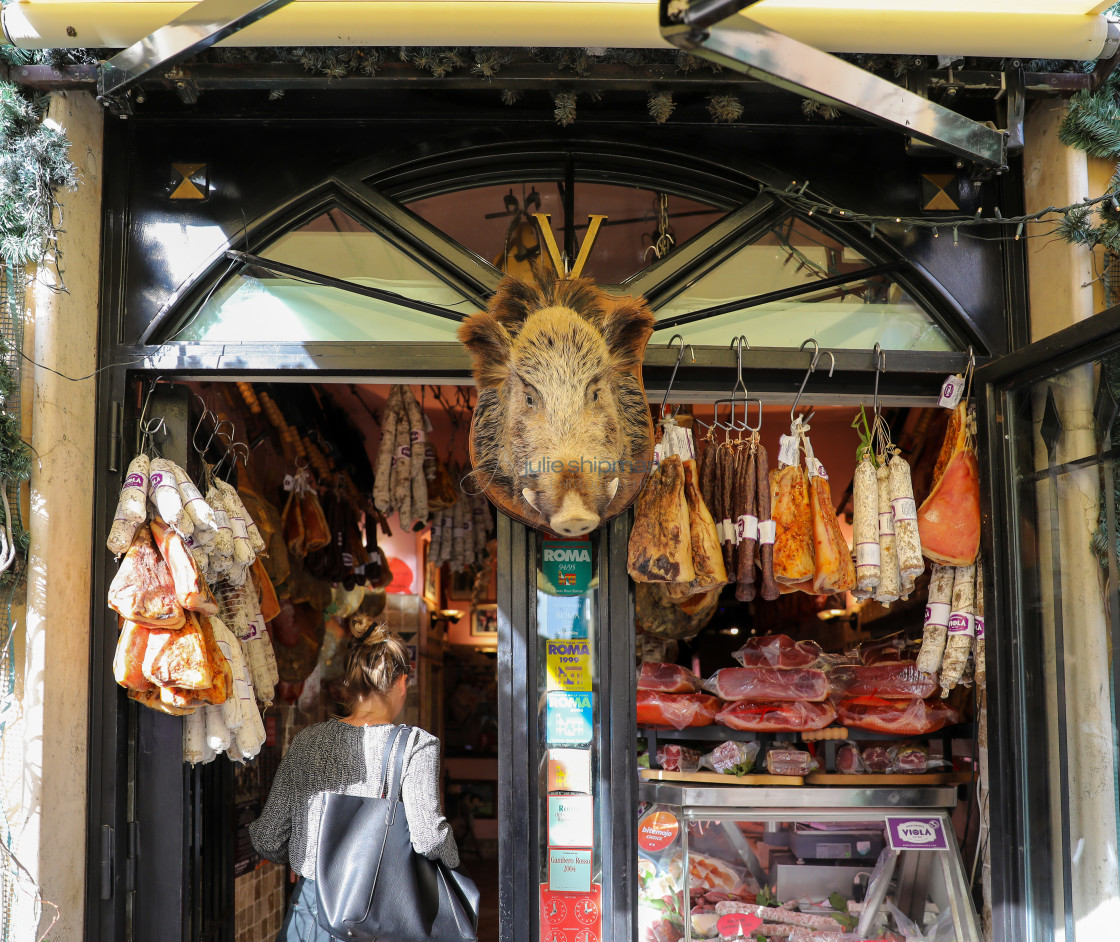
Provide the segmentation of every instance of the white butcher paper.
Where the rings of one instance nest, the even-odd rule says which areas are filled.
[[[218,486],[227,499],[232,518],[240,517],[244,521],[250,546],[254,556],[263,553],[267,547],[266,542],[261,535],[259,529],[249,513],[236,489],[224,481],[219,481]]]
[[[182,502],[195,528],[193,536],[195,544],[208,546],[214,542],[217,536],[217,528],[213,509],[205,500],[185,470],[177,465],[172,465]]]
[[[246,663],[242,658],[241,665],[241,677],[240,686],[235,679],[235,688],[237,688],[245,721],[234,735],[237,749],[245,759],[252,759],[258,754],[266,738],[266,734],[262,718],[255,699]]]
[[[141,524],[147,519],[147,502],[149,482],[150,461],[147,455],[142,453],[134,457],[128,467],[120,494],[114,518]]]
[[[114,520],[106,545],[107,549],[118,557],[125,553],[131,545],[140,524],[135,521],[124,520],[119,518]]]
[[[196,710],[184,717],[184,761],[194,765],[211,761],[215,758],[216,754],[207,744],[206,735],[206,723],[204,711],[200,709]]]
[[[243,658],[241,645],[236,636],[218,616],[210,616],[210,622],[216,643],[229,664],[233,682],[225,700],[220,706],[225,725],[231,731],[239,729],[244,721],[240,699],[237,695],[237,680],[242,674]]]
[[[161,518],[173,529],[185,538],[193,536],[194,525],[184,507],[179,490],[174,463],[166,459],[156,458],[150,462],[149,495]]]
[[[226,725],[222,715],[222,706],[208,705],[201,710],[205,714],[206,734],[206,744],[215,754],[224,752],[229,748],[233,735]]]

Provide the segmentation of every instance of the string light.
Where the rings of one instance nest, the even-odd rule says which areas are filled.
[[[1044,222],[1057,222],[1046,217],[1058,216],[1063,217],[1108,203],[1116,212],[1120,212],[1119,192],[1110,192],[1098,197],[1085,199],[1067,206],[1058,207],[1050,206],[1034,213],[1017,216],[1004,216],[998,206],[993,208],[993,216],[984,216],[982,207],[978,207],[972,215],[925,217],[909,217],[863,213],[804,195],[810,182],[795,182],[784,188],[763,185],[759,194],[770,194],[793,208],[800,210],[811,216],[820,211],[848,221],[866,224],[873,238],[876,234],[879,226],[892,223],[904,226],[904,235],[915,229],[931,230],[933,237],[939,237],[939,228],[949,226],[953,231],[953,245],[959,245],[959,229],[980,226],[1014,227],[1014,240],[1023,238],[1026,225]]]

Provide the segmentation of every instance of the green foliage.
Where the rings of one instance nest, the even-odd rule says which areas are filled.
[[[760,890],[756,897],[756,904],[762,906],[766,906],[770,907],[777,906],[779,902],[773,889],[768,885],[764,885]]]

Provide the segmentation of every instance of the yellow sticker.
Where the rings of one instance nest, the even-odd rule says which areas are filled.
[[[547,641],[546,659],[547,665],[547,689],[577,692],[588,692],[592,690],[592,681],[590,647],[588,640],[568,640],[566,641]]]

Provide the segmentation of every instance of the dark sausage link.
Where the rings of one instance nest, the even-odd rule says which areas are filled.
[[[759,443],[756,454],[756,476],[758,500],[758,517],[760,522],[771,519],[771,503],[768,455],[765,448]],[[776,600],[780,595],[780,589],[774,578],[773,557],[774,548],[772,544],[759,543],[759,555],[762,574],[761,596],[767,600]]]
[[[757,530],[754,535],[746,533],[739,545],[736,579],[736,598],[742,601],[749,601],[755,597],[757,576],[756,564]],[[738,509],[741,515],[757,517],[757,474],[756,459],[749,445],[740,452],[739,477],[742,482],[742,490],[743,498]]]

